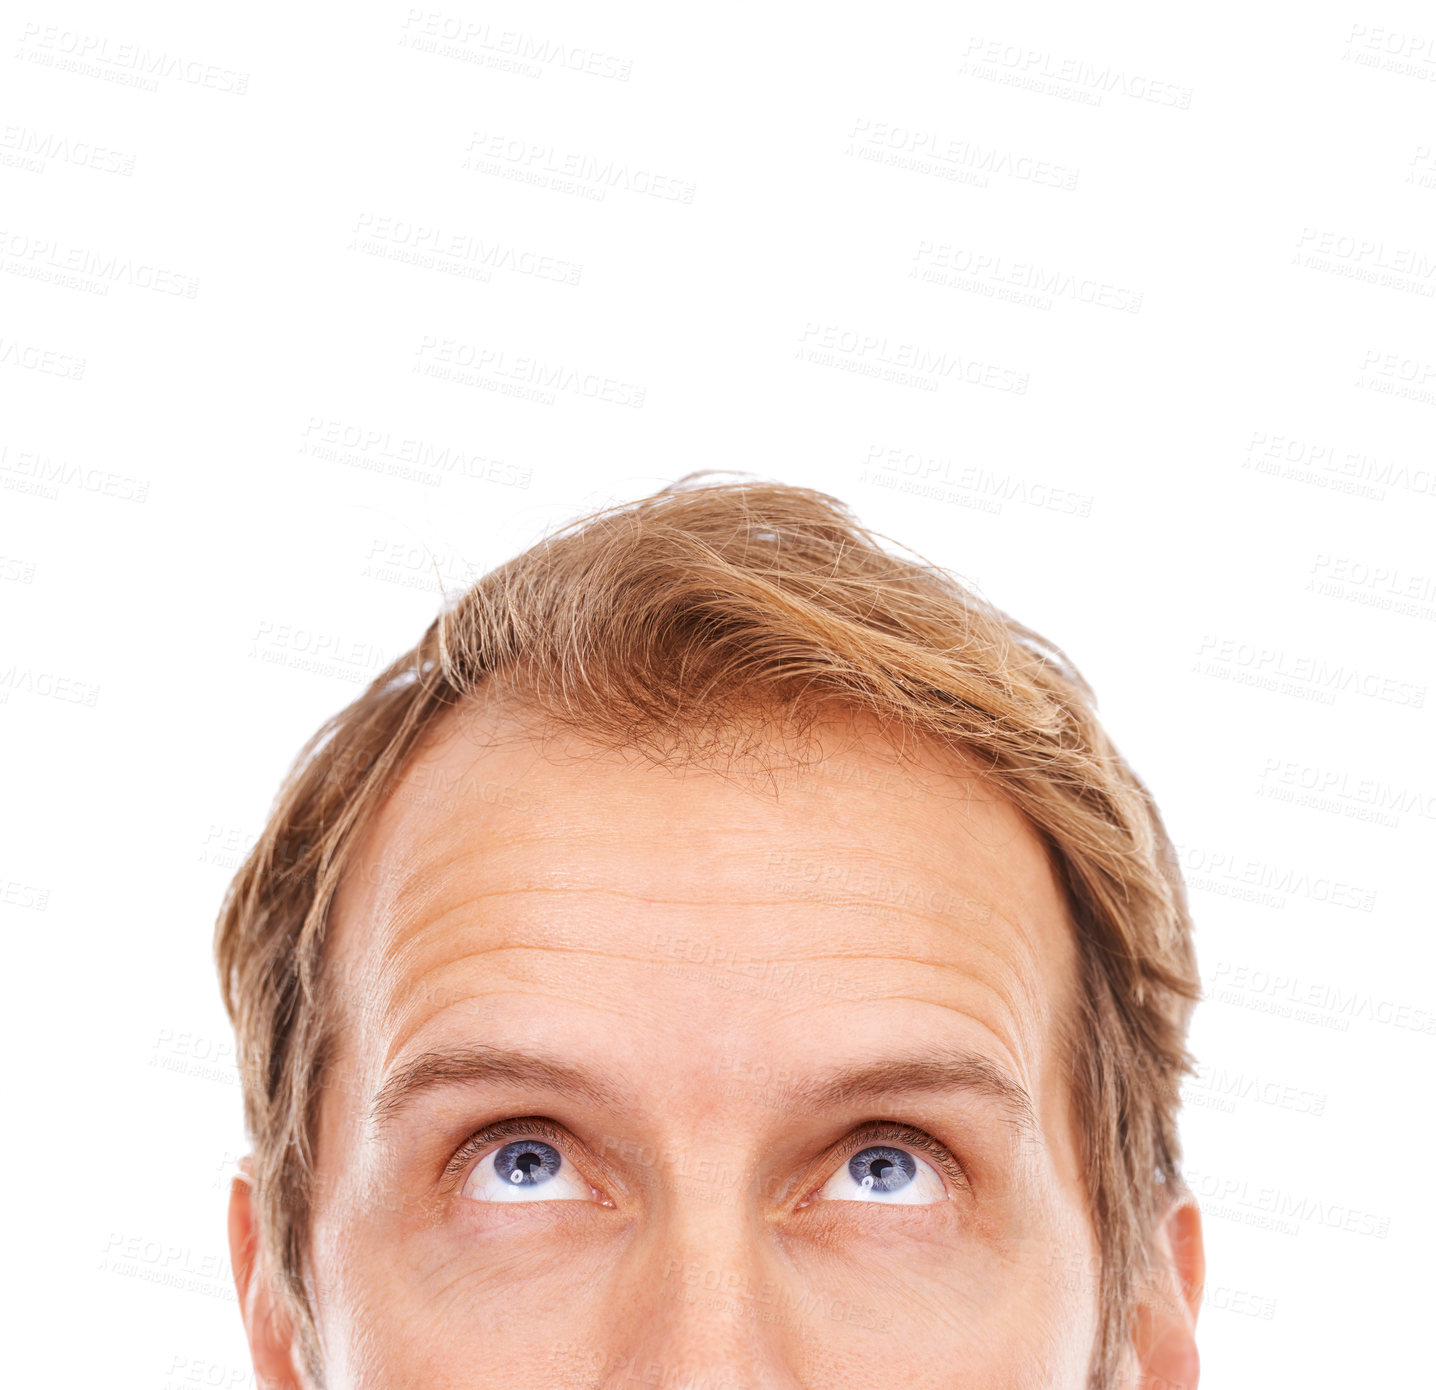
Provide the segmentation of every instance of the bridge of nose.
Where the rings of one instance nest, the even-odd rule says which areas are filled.
[[[643,1223],[626,1252],[614,1292],[625,1331],[619,1340],[624,1371],[606,1384],[628,1386],[648,1373],[660,1377],[652,1383],[683,1390],[807,1390],[795,1376],[794,1328],[786,1325],[781,1313],[786,1291],[791,1294],[792,1274],[754,1183],[738,1184],[727,1190],[679,1185],[671,1173],[656,1184]]]

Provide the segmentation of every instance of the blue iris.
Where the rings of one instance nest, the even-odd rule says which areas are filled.
[[[533,1139],[508,1143],[495,1153],[493,1162],[496,1173],[504,1182],[513,1186],[537,1186],[550,1180],[561,1170],[562,1158],[558,1151],[548,1144]]]
[[[875,1194],[887,1194],[900,1190],[912,1181],[917,1171],[915,1158],[900,1149],[884,1146],[871,1146],[860,1151],[849,1160],[848,1169],[854,1181]]]

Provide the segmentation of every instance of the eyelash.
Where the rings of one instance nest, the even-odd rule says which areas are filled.
[[[499,1121],[485,1126],[467,1139],[446,1165],[443,1175],[447,1181],[457,1183],[465,1176],[465,1170],[471,1160],[495,1140],[518,1138],[539,1138],[563,1152],[566,1142],[565,1137],[552,1125],[541,1119],[521,1119]]]
[[[902,1122],[870,1121],[862,1125],[839,1146],[837,1156],[842,1164],[866,1148],[882,1142],[898,1143],[919,1150],[929,1157],[952,1185],[961,1190],[970,1189],[971,1184],[962,1166],[947,1148],[925,1132]],[[545,1120],[520,1118],[500,1121],[487,1125],[468,1138],[449,1161],[444,1170],[444,1180],[455,1185],[461,1184],[472,1159],[497,1140],[519,1138],[540,1138],[563,1153],[567,1142],[566,1136]],[[804,1200],[819,1188],[821,1183],[804,1193]]]

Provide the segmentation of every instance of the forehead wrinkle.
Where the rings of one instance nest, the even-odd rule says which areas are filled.
[[[764,906],[779,907],[836,900],[863,903],[940,922],[954,919],[943,911],[891,902],[880,893],[875,893],[814,879],[811,893],[782,892],[752,896],[726,895],[716,902],[709,894],[696,897],[649,891],[642,892],[587,881],[570,884],[542,882],[509,887],[464,888],[462,900],[430,920],[436,922],[469,903],[489,898],[530,893],[587,895],[655,905],[664,904],[689,907]],[[925,872],[913,875],[909,859],[858,845],[859,858],[902,865],[909,871],[893,879],[922,892],[921,879],[926,875],[960,901],[986,911],[986,920],[995,917],[1017,931],[1031,950],[1030,934],[1022,920],[1003,911],[964,880],[925,866]],[[461,859],[477,859],[477,852],[459,850],[436,865],[425,865],[421,873],[409,876],[386,905],[392,918],[413,917],[416,909],[437,899],[447,881],[439,873]],[[742,851],[717,855],[746,868]],[[414,891],[414,883],[423,882],[424,892]],[[543,872],[554,875],[558,870],[548,866]],[[630,837],[614,835],[627,843]],[[836,855],[824,852],[829,861]],[[794,853],[773,849],[772,853]]]
[[[968,1001],[968,1007],[960,1007],[953,1001],[934,998],[927,994],[908,992],[912,985],[900,985],[872,996],[872,1003],[896,1002],[909,1003],[940,1010],[947,1015],[955,1015],[978,1028],[996,1043],[1002,1056],[1009,1061],[1015,1074],[1031,1091],[1032,1085],[1028,1055],[1019,1044],[1026,1040],[1019,1034],[1015,1039],[998,1026],[1006,1020],[992,1015],[992,1010],[982,1008],[977,1001]],[[774,1014],[774,1022],[782,1022],[834,1008],[852,1010],[851,1001],[816,995],[812,1000],[797,1004]],[[978,986],[986,993],[985,986]]]
[[[884,884],[905,886],[920,894],[937,889],[960,906],[969,906],[1014,928],[1031,943],[1029,933],[1020,918],[1029,912],[1035,895],[1026,888],[1026,870],[1015,872],[1010,855],[988,852],[973,857],[978,874],[997,866],[1001,875],[995,887],[974,882],[971,872],[959,872],[970,863],[957,854],[944,854],[935,859],[926,845],[896,849],[881,848],[855,840],[849,847],[857,852],[852,857],[890,875],[878,884],[877,893],[855,890],[840,880],[813,879],[814,896],[870,901],[881,906],[889,906],[881,891]],[[941,910],[927,913],[935,920],[954,920]],[[996,905],[1008,897],[1015,916]],[[1045,859],[1036,860],[1040,871],[1051,877]],[[891,905],[897,910],[914,910],[901,903]],[[829,863],[836,856],[825,850],[825,858]],[[949,865],[954,865],[958,872],[949,872]]]
[[[484,843],[476,845],[464,835],[467,822],[450,817],[440,823],[452,832],[447,851],[438,857],[428,856],[415,865],[415,854],[408,854],[409,870],[392,895],[391,908],[395,917],[403,915],[412,903],[430,903],[450,876],[447,871],[463,861],[477,863],[484,851],[523,850],[529,843],[539,846],[544,854],[552,854],[553,835],[544,829],[534,830],[525,824],[501,819],[485,829]],[[858,838],[824,852],[830,860],[841,857],[892,873],[895,882],[906,882],[921,890],[923,878],[934,880],[949,892],[983,903],[984,899],[918,850],[924,861],[916,874],[911,852],[881,850]],[[602,825],[584,827],[569,822],[562,826],[562,838],[570,844],[630,843],[631,831]],[[746,822],[725,827],[729,836],[762,842],[771,841],[773,830],[771,824]],[[668,838],[713,839],[711,820],[686,830],[680,825],[666,824],[665,833]],[[995,850],[975,835],[974,828],[954,820],[951,825],[977,841],[984,852],[978,856],[980,864],[991,864]],[[718,849],[714,857],[741,862],[750,851],[744,845],[733,851]],[[391,828],[400,845],[413,839],[413,828],[403,822]],[[842,895],[846,885],[814,880],[813,888]],[[853,893],[848,889],[848,896],[882,901],[880,895]],[[782,876],[777,866],[765,866],[770,876]],[[1014,837],[1009,833],[1002,843],[1010,845]],[[638,895],[648,900],[660,900],[651,895]],[[679,902],[683,899],[667,898],[662,900]]]
[[[381,907],[396,921],[411,918],[440,893],[449,877],[447,871],[458,862],[475,860],[485,847],[475,846],[472,842],[460,841],[444,854],[436,858],[426,856],[422,858],[412,851],[406,857],[406,870],[398,883]],[[396,847],[391,845],[390,852]]]
[[[469,926],[490,931],[507,926],[558,926],[544,921],[494,922],[478,912],[471,921],[448,926],[449,920],[491,900],[537,898],[546,903],[561,898],[614,900],[651,907],[667,906],[723,912],[731,908],[772,908],[788,914],[806,908],[819,911],[833,901],[821,895],[733,896],[715,902],[710,898],[651,893],[635,893],[605,886],[589,885],[558,887],[544,885],[487,889],[468,892],[459,900],[423,921],[389,919],[379,935],[379,958],[381,966],[401,966],[429,937],[442,939]],[[957,929],[961,924],[923,907],[894,906],[862,895],[851,895],[842,901],[856,905],[871,904],[875,912],[894,912],[942,929]],[[993,909],[990,915],[1012,928],[1021,945],[1024,959],[1036,956],[1030,932],[1019,921]],[[963,939],[978,950],[1001,956],[1001,945],[964,932]],[[835,953],[822,959],[881,958],[870,953]],[[772,960],[821,958],[807,953],[789,957],[773,956]],[[564,948],[579,952],[587,948],[568,941]]]
[[[952,922],[919,909],[897,909],[938,929],[954,942],[952,954],[920,955],[889,951],[878,953],[848,953],[831,959],[906,963],[947,973],[956,972],[963,980],[984,986],[1000,997],[1015,1021],[1029,1016],[1040,1026],[1050,1011],[1045,1005],[1041,963],[1051,955],[1040,951],[1034,930],[1020,918],[1013,918],[994,909],[993,917],[1012,930],[1009,934],[973,933]],[[1053,962],[1055,972],[1064,978],[1072,972],[1067,958]],[[977,953],[981,964],[961,959],[961,954],[969,951]],[[971,973],[975,963],[982,974]],[[1021,1005],[1026,1004],[1030,1013],[1024,1014]]]
[[[412,990],[428,976],[476,957],[507,951],[529,950],[625,961],[635,964],[650,963],[651,957],[604,949],[570,939],[551,942],[515,939],[511,931],[490,945],[478,946],[423,968],[411,982],[402,980],[407,968],[472,928],[499,929],[506,925],[522,934],[523,923],[493,924],[480,920],[444,925],[484,900],[542,894],[546,902],[556,894],[611,897],[653,905],[701,906],[722,909],[731,906],[776,906],[790,911],[793,900],[746,899],[714,904],[679,898],[638,896],[607,889],[498,889],[471,895],[415,928],[385,931],[379,953],[380,968]],[[954,944],[978,954],[1002,976],[1015,978],[1015,992],[1034,1004],[1040,1001],[1039,959],[1033,935],[1024,922],[995,911],[994,916],[1011,930],[994,941],[990,932],[979,935],[957,930],[942,918],[921,909],[906,908],[897,910],[942,932],[953,931]],[[963,969],[961,962],[946,954],[930,955],[852,951],[773,954],[765,951],[760,957],[773,963],[862,962],[904,963],[942,970]],[[1012,997],[1004,997],[1010,1008]]]
[[[520,933],[525,922],[498,924],[470,921],[445,926],[444,922],[469,908],[470,901],[457,905],[402,937],[388,939],[382,958],[384,964],[396,967],[401,976],[405,963],[417,961],[425,946],[441,949],[443,942],[463,935],[470,928],[489,930],[505,926]],[[651,964],[653,956],[606,949],[569,939],[556,941],[522,940],[509,933],[488,945],[478,946],[442,960],[424,969],[418,979],[475,957],[509,951],[529,951],[577,956],[590,956],[635,964]],[[849,962],[902,963],[942,970],[962,970],[962,963],[946,955],[920,955],[889,951],[853,951],[777,953],[748,951],[744,954],[779,965],[788,963]],[[1024,947],[1015,966],[999,943],[961,934],[961,944],[994,961],[1006,974],[1016,975],[1029,996],[1037,992],[1036,954],[1026,933],[1018,932]],[[907,908],[907,914],[945,931],[948,924],[921,911]],[[553,895],[547,890],[510,890],[483,897],[515,896],[540,891],[546,899]],[[641,899],[651,904],[695,905],[681,899]],[[721,909],[732,904],[697,904]],[[768,905],[767,900],[757,900],[756,905]],[[787,900],[777,905],[792,906]]]
[[[922,845],[909,852],[881,850],[854,840],[836,852],[878,870],[899,870],[897,877],[910,883],[934,882],[985,909],[989,918],[976,926],[921,906],[891,903],[880,896],[818,879],[811,883],[811,892],[727,899],[720,903],[668,895],[636,894],[585,883],[571,887],[497,888],[467,893],[463,901],[420,923],[423,908],[443,895],[457,864],[503,871],[503,865],[481,865],[485,850],[506,851],[544,844],[544,837],[527,824],[500,817],[484,828],[484,840],[474,844],[468,820],[450,815],[439,819],[441,854],[432,858],[431,841],[416,848],[417,831],[406,816],[388,828],[394,837],[386,851],[408,861],[408,870],[388,901],[378,956],[381,974],[421,961],[435,928],[481,901],[542,893],[550,899],[559,894],[715,909],[744,906],[794,911],[794,904],[809,908],[836,900],[853,905],[870,904],[874,912],[959,931],[965,949],[993,962],[1013,983],[996,991],[1010,1010],[1016,995],[1038,1005],[1037,1017],[1046,1017],[1039,985],[1040,962],[1052,952],[1038,952],[1034,925],[993,907],[990,893],[977,893],[932,861]],[[1024,850],[1020,829],[995,841],[984,824],[974,828],[954,818],[949,824],[979,845],[978,865],[1003,867],[1001,848]],[[860,954],[773,956],[775,963],[789,961],[895,960],[939,968],[961,968],[956,959]],[[573,843],[605,843],[626,838],[605,825],[582,827],[569,822],[561,827],[566,838]],[[742,823],[729,832],[755,840],[763,834],[763,827]],[[997,899],[1014,894],[1014,878],[1008,877],[998,885]],[[745,851],[718,850],[719,857],[741,861]],[[391,1018],[404,1002],[391,991]],[[492,807],[475,807],[479,817],[494,818]],[[443,967],[422,970],[416,984]],[[708,836],[707,826],[694,826],[694,836]],[[970,803],[974,788],[965,784],[961,790]],[[460,960],[504,948],[468,952]],[[1025,906],[1031,897],[1016,885]],[[634,959],[595,950],[594,955]],[[920,857],[921,872],[914,874],[914,859]]]
[[[957,1002],[897,991],[876,995],[877,999],[908,1000],[952,1012],[976,1022],[1001,1043],[1005,1051],[1025,1061],[1029,1055],[1040,1063],[1040,1041],[1029,1036],[1025,1015],[1013,1005],[1012,994],[1000,978],[963,974],[959,965],[944,958],[851,952],[842,954],[770,956],[775,965],[796,962],[808,964],[868,962],[913,965],[941,973],[958,971],[962,985],[996,999],[1002,1007],[1000,1021],[1011,1025],[1018,1044],[1026,1044],[1028,1052],[970,1008],[959,1007]],[[391,1031],[400,1029],[406,1016],[427,996],[424,982],[463,967],[465,963],[481,957],[521,952],[620,960],[636,965],[652,965],[652,958],[590,949],[506,943],[481,947],[438,962],[409,979],[398,981],[383,1010]],[[421,1029],[447,1010],[485,996],[528,996],[552,1002],[552,990],[520,988],[533,981],[512,973],[503,978],[501,988],[467,993],[459,986],[459,996],[424,1013],[412,1027],[404,1028],[389,1046],[384,1065]],[[829,998],[815,992],[810,999],[802,989],[794,989],[791,1007],[775,1009],[770,1018],[774,1022],[786,1021],[823,1008],[853,1005],[850,1000]],[[583,1006],[604,1008],[630,1024],[633,1018],[631,1002],[617,1008],[586,997]],[[1040,1029],[1043,1015],[1033,1015],[1035,1025]],[[702,971],[701,962],[693,968]]]
[[[1055,1060],[1050,1049],[1032,1048],[1030,1041],[1019,1033],[1015,1039],[1007,1037],[989,1018],[967,1010],[956,1009],[950,1003],[912,994],[892,994],[883,997],[959,1014],[962,1019],[975,1025],[996,1044],[1001,1055],[1008,1063],[1013,1075],[1026,1091],[1034,1109],[1034,1120],[1040,1127],[1048,1120],[1048,1090],[1058,1078],[1051,1065]],[[1066,1086],[1056,1085],[1058,1111],[1052,1118],[1055,1135],[1060,1135],[1065,1124],[1070,1129],[1070,1099]]]
[[[411,1012],[416,1001],[429,997],[423,986],[425,981],[463,967],[467,963],[478,958],[517,951],[536,951],[544,953],[594,955],[609,959],[625,959],[620,954],[597,951],[573,952],[564,947],[548,947],[505,943],[478,947],[444,959],[421,970],[411,977],[400,977],[386,1000],[386,1021],[392,1030],[406,1013]],[[511,977],[504,980],[502,990],[460,991],[460,996],[431,1010],[415,1027],[392,1043],[385,1061],[386,1067],[396,1051],[423,1025],[449,1008],[497,993],[520,994],[527,992],[513,987],[515,980]],[[532,991],[541,995],[544,991]]]

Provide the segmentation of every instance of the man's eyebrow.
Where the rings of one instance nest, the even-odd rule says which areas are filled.
[[[421,1094],[440,1089],[488,1084],[537,1088],[559,1093],[596,1106],[618,1107],[624,1099],[610,1087],[587,1072],[559,1060],[513,1048],[471,1045],[427,1050],[408,1061],[385,1080],[369,1109],[370,1125],[382,1128]]]
[[[1012,1125],[1034,1140],[1040,1135],[1035,1107],[1026,1089],[999,1064],[977,1053],[947,1050],[925,1050],[847,1067],[810,1081],[799,1082],[784,1089],[785,1103],[791,1108],[808,1112],[819,1112],[857,1103],[878,1100],[890,1093],[909,1095],[967,1091],[998,1101]]]
[[[967,1091],[997,1100],[1014,1126],[1033,1138],[1039,1133],[1035,1108],[1027,1091],[1002,1067],[982,1055],[962,1051],[928,1050],[846,1067],[811,1080],[792,1083],[782,1089],[785,1106],[810,1114],[880,1099],[891,1093],[914,1094]],[[384,1082],[370,1108],[370,1123],[381,1128],[421,1094],[439,1089],[488,1084],[545,1089],[598,1107],[619,1108],[630,1102],[605,1082],[585,1070],[556,1059],[518,1049],[489,1046],[463,1046],[428,1050],[408,1061]]]

